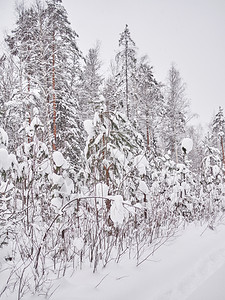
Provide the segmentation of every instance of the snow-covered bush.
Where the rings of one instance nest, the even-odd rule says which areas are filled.
[[[214,221],[218,214],[224,211],[225,207],[224,199],[225,199],[224,173],[223,168],[223,163],[220,157],[220,151],[214,147],[206,146],[205,151],[205,156],[202,163],[202,166],[199,181],[200,179],[199,189],[199,193],[198,197],[200,201],[201,205],[201,217],[207,220],[213,224]]]
[[[0,148],[0,170],[4,175],[0,180],[0,185],[2,196],[0,204],[1,221],[4,231],[1,230],[0,238],[1,244],[6,243],[6,235],[9,236],[9,228],[11,231],[11,251],[7,255],[10,260],[9,271],[9,276],[6,280],[6,289],[11,285],[17,285],[20,281],[19,298],[27,289],[32,293],[45,290],[48,286],[48,280],[49,272],[54,272],[55,268],[54,264],[58,250],[54,250],[59,240],[58,235],[61,230],[63,225],[55,222],[59,217],[59,211],[69,200],[74,191],[74,184],[68,173],[69,166],[67,162],[59,151],[49,152],[47,145],[38,139],[38,133],[40,129],[41,123],[37,115],[26,130],[29,140],[20,145],[16,151],[16,155],[9,155],[5,148]],[[64,259],[63,254],[58,261],[61,264]],[[46,265],[47,261],[51,261],[50,268]],[[28,276],[31,279],[27,281]]]

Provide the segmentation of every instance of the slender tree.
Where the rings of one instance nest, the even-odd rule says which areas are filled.
[[[35,74],[37,65],[35,59],[36,58],[35,47],[37,43],[37,38],[38,34],[37,29],[37,18],[36,11],[32,7],[26,9],[24,5],[22,4],[17,6],[17,14],[18,18],[16,24],[16,28],[12,32],[12,34],[7,36],[6,41],[8,45],[9,49],[11,53],[14,57],[14,62],[13,62],[16,66],[16,72],[18,75],[18,80],[17,84],[19,89],[15,96],[16,100],[19,102],[16,106],[20,106],[20,115],[16,119],[20,122],[28,118],[28,122],[31,122],[32,115],[32,105],[35,105],[34,100],[35,100],[31,92],[32,87],[34,87],[34,82],[32,78]]]
[[[125,113],[129,120],[131,113],[132,105],[132,101],[134,97],[134,84],[135,80],[136,62],[137,61],[136,56],[136,51],[135,44],[131,37],[130,31],[127,24],[124,30],[121,34],[119,41],[119,51],[116,56],[116,63],[118,64],[117,85],[121,92],[121,103],[122,109]]]
[[[88,120],[85,127],[89,134],[84,154],[84,167],[81,173],[85,180],[87,186],[94,188],[97,184],[102,182],[108,186],[109,190],[109,194],[113,195],[118,193],[131,202],[136,200],[137,202],[135,193],[139,181],[138,176],[136,171],[137,167],[137,159],[134,158],[140,155],[140,157],[144,156],[145,149],[142,137],[136,130],[123,114],[116,112],[110,112],[106,111],[104,105],[102,109],[96,112],[93,120]]]
[[[165,112],[165,105],[161,90],[162,85],[154,78],[153,73],[153,68],[149,64],[146,58],[147,57],[143,57],[138,64],[137,73],[137,89],[136,110],[136,117],[137,123],[141,131],[145,138],[147,149],[152,151],[156,153],[157,143],[156,141],[159,134],[159,125],[161,122],[162,117]]]
[[[93,118],[95,112],[99,107],[100,88],[102,84],[103,79],[100,73],[101,63],[99,56],[100,47],[99,43],[93,48],[89,49],[88,53],[85,58],[85,61],[82,72],[81,83],[79,94],[79,98],[80,106],[82,112],[82,116],[83,120]]]
[[[212,127],[212,131],[214,143],[214,145],[221,149],[222,158],[224,169],[225,167],[225,160],[224,147],[224,143],[225,125],[225,119],[223,113],[223,109],[220,107],[219,106],[219,110],[215,117],[213,121]]]
[[[188,107],[189,107],[188,102],[185,96],[185,85],[182,81],[179,71],[172,65],[169,71],[168,82],[166,89],[166,95],[165,93],[166,103],[166,108],[164,120],[164,126],[165,132],[163,132],[164,140],[166,144],[166,149],[171,151],[172,157],[178,163],[178,146],[185,131],[185,124],[186,126]]]

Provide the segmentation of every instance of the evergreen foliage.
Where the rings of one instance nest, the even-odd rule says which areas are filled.
[[[46,129],[45,132],[49,149],[53,146],[53,150],[61,150],[64,154],[71,162],[76,170],[78,168],[81,151],[82,128],[81,121],[78,114],[78,93],[77,86],[81,71],[80,64],[81,53],[76,44],[77,34],[71,29],[66,12],[60,1],[48,1],[45,5],[37,2],[35,6],[27,9],[19,6],[17,26],[12,35],[7,37],[6,41],[13,56],[15,56],[15,63],[18,64],[21,70],[18,84],[20,91],[16,99],[20,106],[20,120],[24,121],[28,118],[30,123],[32,116],[32,107],[39,106],[41,113],[40,117]]]
[[[157,155],[159,145],[158,141],[159,137],[160,126],[159,126],[165,113],[165,105],[163,97],[161,90],[162,85],[154,78],[153,71],[153,67],[150,66],[146,58],[145,57],[140,60],[137,70],[136,100],[133,106],[134,110],[133,113],[136,112],[135,118],[136,118],[139,129],[142,133],[145,138],[145,141],[147,148],[152,150]]]
[[[185,132],[185,127],[187,111],[188,104],[184,94],[185,88],[181,78],[178,70],[172,65],[169,71],[168,81],[168,85],[166,91],[166,107],[164,125],[167,129],[164,136],[164,140],[166,144],[166,149],[170,151],[174,160],[178,163],[178,156],[179,142],[181,141],[182,137]]]
[[[84,153],[85,157],[84,176],[86,184],[91,187],[101,182],[106,184],[108,186],[110,195],[117,193],[124,196],[124,199],[129,200],[131,203],[135,197],[135,193],[137,177],[135,174],[135,168],[138,168],[135,164],[135,157],[142,154],[144,155],[144,146],[142,137],[129,122],[125,115],[118,112],[107,112],[103,107],[100,111],[95,113],[93,121],[86,122],[87,129],[89,132],[88,138]]]
[[[98,109],[101,102],[99,99],[101,93],[100,88],[102,84],[103,80],[102,76],[100,74],[101,62],[99,58],[100,47],[98,43],[94,48],[89,49],[88,53],[85,58],[85,63],[83,68],[81,81],[79,95],[80,111],[81,109],[83,121],[87,119],[94,116],[94,112]]]
[[[126,25],[124,31],[121,33],[119,41],[119,51],[116,56],[117,71],[116,80],[117,87],[120,93],[119,105],[121,110],[127,117],[129,120],[131,117],[131,111],[133,108],[134,99],[135,95],[135,83],[134,85],[135,80],[136,66],[137,61],[135,44],[131,37],[130,31],[127,24]]]

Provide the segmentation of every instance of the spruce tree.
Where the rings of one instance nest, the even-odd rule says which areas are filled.
[[[172,65],[169,71],[168,84],[166,88],[166,92],[165,96],[166,100],[166,107],[164,121],[163,123],[165,131],[163,133],[163,139],[165,142],[165,148],[170,151],[173,159],[178,163],[178,157],[179,145],[181,141],[183,135],[185,131],[185,127],[187,119],[188,102],[185,96],[185,86],[181,79],[179,71]]]
[[[202,204],[202,218],[206,218],[206,220],[211,222],[211,226],[214,226],[214,222],[217,216],[224,208],[223,199],[225,194],[224,183],[224,176],[222,168],[223,164],[220,153],[219,149],[211,145],[212,141],[210,136],[210,139],[206,138],[204,142],[204,157],[202,163],[201,170],[199,178],[200,178],[199,197]]]
[[[223,167],[225,170],[225,163],[224,144],[225,126],[225,119],[223,113],[223,109],[220,107],[219,106],[219,110],[215,117],[213,121],[212,128],[213,141],[215,146],[219,149],[221,149],[221,159],[223,163]]]
[[[8,149],[12,152],[13,145],[18,139],[18,131],[21,125],[21,121],[19,117],[21,112],[21,108],[19,104],[16,100],[17,100],[17,93],[19,93],[18,78],[18,73],[12,57],[9,55],[4,54],[1,58],[0,67],[0,106],[1,104],[0,113],[0,126],[6,130],[9,137],[9,142]]]
[[[83,120],[93,118],[95,112],[99,107],[100,88],[102,84],[103,79],[100,73],[101,63],[99,56],[99,51],[100,47],[98,43],[94,48],[89,49],[88,53],[85,58],[85,62],[83,67],[82,72],[79,94],[79,102]]]
[[[129,120],[131,117],[131,111],[133,107],[134,100],[135,94],[135,80],[136,64],[137,60],[136,55],[136,49],[135,44],[131,37],[130,31],[127,24],[126,25],[124,31],[121,33],[119,41],[119,50],[116,57],[117,68],[118,72],[116,76],[117,80],[117,86],[120,92],[120,107]]]
[[[78,48],[76,42],[77,34],[71,29],[65,9],[59,0],[52,1],[42,4],[37,2],[35,6],[27,9],[23,8],[19,10],[17,27],[7,39],[9,47],[17,62],[21,66],[20,79],[19,85],[21,90],[19,103],[21,103],[23,115],[20,121],[24,121],[28,118],[30,123],[32,117],[31,113],[33,107],[39,107],[41,112],[40,117],[46,129],[44,132],[47,142],[49,150],[62,150],[65,155],[77,169],[81,151],[80,142],[82,138],[82,127],[78,113],[78,82],[80,75],[80,63],[81,53]]]
[[[138,64],[136,79],[137,77],[137,89],[136,96],[137,94],[136,105],[136,118],[138,126],[140,130],[145,138],[146,145],[148,150],[152,150],[156,156],[158,146],[157,139],[159,139],[159,133],[160,127],[159,125],[165,112],[165,105],[161,90],[162,85],[154,78],[153,72],[153,68],[149,64],[145,57],[143,57]]]
[[[81,173],[84,179],[85,184],[89,189],[93,189],[97,184],[102,182],[108,186],[109,192],[110,195],[121,194],[128,202],[137,202],[136,193],[139,182],[138,174],[138,158],[144,157],[145,151],[144,145],[142,137],[124,115],[118,112],[109,112],[105,110],[105,105],[102,109],[96,112],[93,120],[86,121],[85,126],[86,129],[89,134],[84,154],[84,167]]]
[[[47,1],[47,6],[46,10],[47,16],[47,26],[46,30],[48,34],[48,42],[50,47],[49,51],[50,75],[49,83],[51,87],[51,93],[50,98],[52,117],[51,119],[53,135],[53,149],[62,150],[66,157],[69,157],[74,166],[77,164],[80,156],[80,139],[82,138],[81,125],[78,113],[77,84],[80,74],[80,63],[81,53],[77,46],[76,39],[78,35],[71,29],[65,9],[59,0],[52,1]]]

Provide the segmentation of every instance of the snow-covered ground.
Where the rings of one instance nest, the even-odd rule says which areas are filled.
[[[194,226],[193,224],[188,226],[179,236],[163,245],[146,261],[138,267],[135,266],[135,262],[131,260],[124,260],[119,264],[111,263],[104,269],[100,270],[95,274],[89,269],[78,271],[72,275],[62,279],[56,283],[57,289],[50,299],[55,300],[122,300],[126,299],[133,300],[174,300],[178,299],[195,300],[225,300],[225,287],[224,283],[225,273],[225,225],[220,225],[214,230],[206,229],[206,227]],[[12,300],[13,297],[3,298],[3,299]],[[41,298],[33,296],[32,300]],[[26,300],[31,299],[25,297]]]

